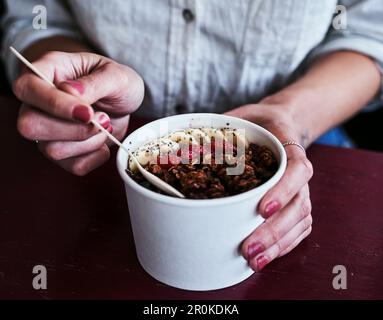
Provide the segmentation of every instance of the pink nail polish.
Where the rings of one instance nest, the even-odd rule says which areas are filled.
[[[267,218],[274,214],[276,212],[280,209],[280,205],[279,202],[275,201],[272,201],[268,203],[265,208],[264,217]]]
[[[108,132],[112,134],[113,133],[113,129],[112,125],[109,125],[109,127],[107,129]]]
[[[104,114],[101,114],[99,118],[98,119],[98,123],[102,125],[105,129],[109,129],[108,128],[110,125],[110,121],[109,117]]]
[[[87,123],[91,120],[91,113],[90,108],[84,105],[79,105],[74,108],[72,116],[75,119],[82,122]]]
[[[83,94],[84,92],[84,87],[82,83],[78,81],[74,80],[66,80],[65,83],[69,85],[75,89],[79,94]]]
[[[257,259],[257,270],[258,272],[262,270],[269,262],[269,261],[266,257],[262,256]]]
[[[246,259],[249,261],[255,257],[260,253],[263,251],[263,247],[260,243],[256,242],[249,245],[247,249],[247,255]]]

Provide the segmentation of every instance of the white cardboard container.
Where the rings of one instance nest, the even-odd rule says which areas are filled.
[[[280,164],[276,174],[261,186],[238,195],[217,199],[202,200],[182,199],[156,193],[143,187],[130,178],[126,172],[128,156],[121,148],[117,156],[117,167],[125,186],[131,222],[138,259],[142,267],[153,277],[161,282],[177,288],[202,291],[224,288],[239,283],[254,273],[240,253],[241,242],[264,221],[257,211],[258,203],[265,193],[279,181],[286,169],[286,156],[284,148],[277,138],[262,127],[241,119],[223,115],[206,113],[200,114],[195,113],[172,116],[151,122],[131,133],[123,142],[124,146],[133,151],[144,144],[169,132],[188,128],[211,127],[220,128],[228,126],[239,129],[245,129],[246,138],[251,142],[268,146],[276,156]]]

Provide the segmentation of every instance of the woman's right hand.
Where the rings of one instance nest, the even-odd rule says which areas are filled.
[[[129,115],[139,107],[144,97],[144,86],[142,78],[132,69],[100,55],[89,53],[79,53],[49,52],[33,63],[45,76],[55,84],[57,88],[52,87],[29,70],[25,71],[13,84],[13,90],[15,94],[23,103],[19,114],[17,126],[20,133],[27,139],[39,141],[38,146],[43,154],[63,168],[72,173],[82,176],[99,166],[108,160],[110,154],[106,135],[89,123],[93,118],[120,140],[125,136],[129,121]]]

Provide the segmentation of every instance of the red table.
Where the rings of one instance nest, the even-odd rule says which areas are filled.
[[[109,163],[84,178],[72,176],[48,161],[38,152],[35,144],[22,139],[15,130],[18,103],[12,98],[0,97],[0,135],[1,139],[0,186],[0,298],[50,298],[192,299],[344,299],[372,299],[383,298],[383,154],[357,150],[349,150],[320,146],[311,147],[308,154],[315,168],[315,174],[311,184],[314,223],[312,235],[290,254],[271,263],[262,273],[254,275],[243,283],[226,289],[209,292],[191,292],[175,289],[159,283],[144,272],[137,261],[128,216],[128,211],[123,186],[115,167],[115,152]],[[32,267],[39,264],[46,266],[48,273],[48,289],[36,291],[32,287]],[[348,273],[348,290],[334,290],[332,286],[332,268],[338,264],[346,266]],[[138,125],[137,120],[132,123]]]

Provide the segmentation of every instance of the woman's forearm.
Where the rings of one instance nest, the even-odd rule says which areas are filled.
[[[361,109],[377,94],[380,86],[381,77],[377,66],[373,60],[361,54],[347,51],[343,51],[327,55],[316,61],[304,76],[288,87],[262,101],[264,103],[278,104],[290,114],[300,134],[301,142],[305,147],[332,127],[344,121]]]

